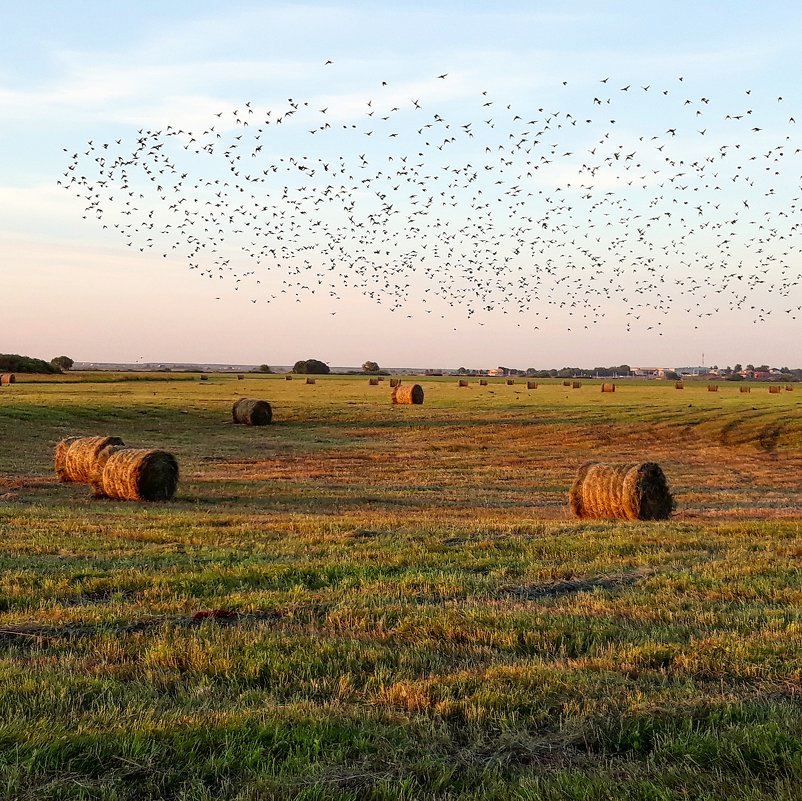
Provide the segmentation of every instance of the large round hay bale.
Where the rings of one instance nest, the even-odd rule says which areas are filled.
[[[56,448],[55,458],[57,474],[61,481],[72,482],[89,483],[95,473],[97,460],[100,453],[109,446],[124,446],[123,440],[118,437],[96,437],[69,438],[61,441]]]
[[[675,383],[675,389],[679,390],[683,390],[684,388],[684,383],[680,381],[676,382]]]
[[[165,451],[146,449],[121,448],[112,450],[105,463],[100,486],[103,494],[113,499],[155,501],[170,500],[174,495],[178,484],[179,472],[177,461],[173,455]]]
[[[674,508],[674,501],[665,476],[660,466],[652,462],[618,465],[590,462],[582,466],[569,492],[569,502],[572,513],[581,518],[607,518],[633,520],[650,520],[667,519]]]
[[[528,381],[527,384],[527,390],[534,390],[538,388],[538,383],[533,381]]]
[[[418,384],[402,385],[394,388],[392,394],[392,403],[394,404],[419,405],[424,403],[424,392],[422,387]]]
[[[94,463],[93,469],[88,481],[92,494],[96,498],[108,497],[103,487],[103,475],[106,464],[111,455],[120,450],[126,449],[124,445],[109,445],[100,450]]]
[[[389,384],[391,388],[395,388],[401,384],[401,380],[399,379],[390,379],[390,380]]]
[[[369,385],[372,386],[378,386],[379,384],[379,378],[371,377],[373,378],[369,378]]]
[[[16,378],[14,374],[4,374],[0,376],[0,385],[8,385],[12,384],[16,382]]]
[[[741,386],[739,389],[740,393],[751,393],[751,387],[749,386]]]
[[[461,388],[465,388],[469,387],[469,383],[467,380],[461,379],[458,382],[458,387]]]
[[[232,416],[234,423],[238,423],[258,426],[267,425],[272,422],[272,407],[268,401],[244,398],[242,398],[233,403],[232,410]]]
[[[616,388],[614,383],[602,383],[601,388],[601,393],[615,393]]]
[[[778,386],[769,386],[769,393],[772,394],[778,394],[781,392],[781,388]]]
[[[578,389],[582,386],[580,381],[573,381],[571,385],[573,389]]]
[[[479,381],[480,386],[488,386],[488,381],[485,379],[480,379],[480,383]]]
[[[66,458],[67,452],[71,444],[80,438],[73,436],[64,439],[59,442],[55,449],[55,472],[60,481],[64,482],[68,482],[72,481],[66,468]]]

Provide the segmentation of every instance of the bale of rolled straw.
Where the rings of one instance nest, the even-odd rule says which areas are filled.
[[[391,388],[394,388],[401,385],[401,380],[399,379],[392,379],[391,377],[389,384]]]
[[[234,423],[259,426],[268,425],[272,422],[272,407],[267,401],[247,398],[240,398],[232,405],[232,417]]]
[[[479,381],[480,386],[488,386],[488,381],[485,379],[480,379],[480,383]]]
[[[778,386],[769,386],[769,393],[774,394],[778,394],[781,392],[781,388]]]
[[[369,378],[369,385],[372,386],[378,386],[379,384],[379,379],[377,378]]]
[[[306,377],[306,383],[307,385],[314,384],[316,380],[313,378]]]
[[[400,385],[394,388],[392,392],[392,403],[408,405],[412,404],[417,405],[423,404],[424,400],[424,392],[422,387],[418,384]]]
[[[614,383],[603,383],[601,386],[601,393],[613,393],[616,391],[616,387]]]
[[[170,500],[174,495],[178,484],[179,472],[177,461],[172,454],[161,450],[125,448],[113,448],[108,451],[99,484],[99,490],[109,498],[124,500],[153,501]]]
[[[711,392],[717,392],[718,390],[718,385],[714,384],[709,384],[708,387],[708,391]]]
[[[789,385],[785,385],[785,390],[788,391],[793,391],[793,386]]]
[[[244,380],[244,375],[240,374],[237,374],[237,380]]]
[[[0,376],[0,385],[8,385],[12,384],[16,382],[16,378],[14,374],[4,374]]]
[[[199,378],[200,381],[206,381],[208,380],[208,376],[204,375],[200,375]]]
[[[751,393],[751,387],[747,386],[740,386],[739,389],[740,393]]]
[[[573,381],[572,383],[572,387],[573,389],[577,389],[581,388],[581,382],[577,381]]]
[[[528,381],[527,384],[527,390],[534,390],[538,388],[538,386],[537,382],[532,381]]]
[[[516,382],[512,379],[507,379],[506,382],[507,385],[514,385],[515,383]]]
[[[286,376],[285,374],[285,379],[286,381],[290,381],[293,379],[292,375],[287,374]]]
[[[466,380],[460,379],[458,382],[458,387],[462,388],[466,388],[469,387],[469,382]]]
[[[96,463],[101,452],[109,446],[124,446],[123,440],[118,437],[70,437],[58,443],[55,453],[55,469],[60,481],[69,482],[89,483],[96,470]]]
[[[563,386],[566,387],[571,387],[572,382],[567,380],[564,380],[563,382]]]
[[[582,466],[569,492],[569,504],[574,515],[581,518],[605,518],[635,520],[652,520],[667,519],[674,508],[674,501],[661,466],[651,462],[617,465],[589,462]]]
[[[675,382],[675,389],[679,390],[683,390],[684,389],[684,385],[683,382],[679,381],[681,382]]]

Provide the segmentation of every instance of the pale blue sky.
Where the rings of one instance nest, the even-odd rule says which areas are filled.
[[[520,111],[583,109],[607,87],[622,146],[666,131],[669,108],[657,88],[678,99],[683,92],[707,114],[699,98],[711,98],[709,117],[677,118],[694,135],[665,142],[677,158],[702,159],[723,142],[734,149],[750,128],[727,129],[723,113],[753,107],[762,131],[743,141],[743,153],[795,146],[788,116],[802,116],[799,43],[802,32],[802,10],[796,3],[704,2],[405,3],[139,2],[0,2],[0,24],[5,40],[0,56],[0,261],[4,301],[0,350],[45,357],[66,353],[77,360],[251,362],[286,363],[312,356],[336,364],[358,364],[369,358],[388,365],[549,366],[619,363],[667,365],[697,363],[703,351],[708,363],[764,362],[798,365],[799,324],[786,310],[802,303],[799,286],[777,299],[755,288],[755,304],[769,313],[757,326],[747,303],[706,316],[682,313],[702,296],[683,298],[683,286],[721,283],[721,275],[704,269],[706,241],[666,268],[658,327],[633,321],[613,298],[591,324],[563,310],[499,308],[469,317],[470,298],[426,312],[414,295],[425,291],[422,277],[412,270],[410,302],[393,312],[387,298],[367,296],[355,286],[339,288],[337,299],[328,294],[268,297],[278,276],[266,276],[247,298],[227,282],[213,284],[188,268],[186,259],[141,251],[85,215],[80,199],[56,186],[73,154],[93,142],[135,141],[139,129],[203,130],[216,123],[226,137],[237,134],[230,111],[249,102],[259,109],[279,109],[289,98],[329,109],[330,119],[363,127],[367,102],[400,104],[403,116],[412,98],[452,119],[479,120],[481,92]],[[758,181],[753,198],[726,187],[712,201],[735,208],[748,198],[750,212],[771,220],[780,208],[790,210],[790,225],[799,213],[788,205],[801,182],[797,162],[787,158],[777,179],[790,194],[768,197]],[[360,148],[376,161],[393,154],[391,140],[360,139],[346,131],[315,144],[317,155],[357,157]],[[272,145],[278,158],[313,152],[300,125],[277,134]],[[573,165],[545,166],[539,186],[546,194],[577,178]],[[471,147],[493,145],[500,128],[459,144],[461,159],[472,159]],[[554,141],[570,150],[588,147],[592,140],[567,129]],[[619,93],[629,85],[655,87],[636,96]],[[559,287],[543,286],[544,297],[561,298]],[[751,232],[742,214],[735,236]],[[212,178],[221,165],[204,167]]]

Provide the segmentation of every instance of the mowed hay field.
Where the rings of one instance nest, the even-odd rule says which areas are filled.
[[[540,380],[536,390],[498,380],[459,389],[456,379],[416,379],[426,391],[423,406],[391,406],[389,381],[370,387],[366,378],[318,377],[316,385],[269,376],[124,381],[87,374],[54,381],[20,380],[0,390],[0,798],[15,799],[675,799],[800,799],[802,792],[802,386],[771,396],[763,385],[744,395],[731,383],[710,394],[706,384],[618,383],[615,393],[601,394],[600,383],[583,380],[580,390]],[[86,485],[59,483],[53,471],[53,447],[67,435],[119,435],[129,447],[166,449],[177,457],[182,474],[175,500],[152,504],[92,499]],[[567,492],[580,465],[590,459],[613,463],[657,461],[676,495],[677,513],[667,522],[578,521],[568,514]],[[270,401],[275,423],[261,428],[232,424],[231,405],[240,396]]]

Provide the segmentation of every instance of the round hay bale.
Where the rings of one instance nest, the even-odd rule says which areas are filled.
[[[714,384],[709,384],[708,387],[708,391],[711,392],[718,392],[718,385]]]
[[[507,379],[506,381],[506,385],[514,385],[515,383],[516,382],[512,379]]]
[[[793,386],[789,385],[785,385],[785,390],[788,391],[793,391]]]
[[[667,519],[674,509],[674,501],[662,469],[656,463],[648,462],[636,464],[613,465],[602,463],[588,462],[581,467],[569,493],[569,502],[572,513],[580,518],[604,518],[634,520],[654,520]]]
[[[99,454],[109,446],[124,446],[123,440],[118,437],[97,437],[68,438],[57,445],[55,457],[57,474],[62,482],[70,482],[89,483],[92,479],[96,469],[96,464]]]
[[[16,378],[14,374],[4,374],[0,376],[0,385],[8,385],[16,383]]]
[[[379,378],[369,378],[369,385],[372,386],[378,386],[379,384]]]
[[[480,379],[480,383],[479,381],[480,386],[488,386],[488,381],[485,379]]]
[[[398,386],[393,389],[392,396],[392,404],[419,405],[424,403],[424,392],[422,387],[418,384]]]
[[[124,500],[155,501],[170,500],[174,495],[178,484],[179,472],[177,461],[173,455],[163,450],[120,448],[108,452],[102,474],[101,485],[102,494],[110,498]]]
[[[200,381],[206,381],[208,380],[208,376],[204,375],[200,375],[199,378]]]
[[[751,393],[751,387],[749,386],[740,386],[739,389],[740,393]]]
[[[289,375],[285,375],[285,379],[286,381],[290,381],[294,378],[292,376],[288,374]]]
[[[458,387],[462,388],[466,388],[469,387],[469,381],[460,379],[458,382]]]
[[[394,388],[401,385],[401,380],[399,379],[390,379],[390,380],[389,384],[391,388]]]
[[[577,381],[573,381],[571,386],[572,386],[573,389],[577,389],[581,388],[581,382]]]
[[[103,485],[103,475],[106,463],[112,454],[120,450],[126,449],[124,445],[109,445],[100,450],[95,461],[91,474],[88,481],[93,497],[98,498],[107,497]]]
[[[527,390],[534,390],[538,388],[538,386],[537,382],[532,381],[528,381],[527,384]]]
[[[244,398],[241,398],[234,402],[232,409],[232,414],[233,422],[242,424],[259,426],[268,425],[272,422],[272,407],[268,401]]]
[[[306,383],[307,385],[314,384],[316,380],[313,378],[306,378]]]
[[[237,380],[244,380],[245,376],[241,374],[238,374],[237,376]]]
[[[769,386],[769,393],[772,394],[778,394],[781,392],[781,388],[778,386]]]
[[[684,390],[684,384],[681,382],[675,382],[675,389],[680,390]]]
[[[72,481],[66,467],[66,458],[67,452],[71,444],[80,438],[73,436],[61,440],[56,446],[55,451],[54,465],[56,474],[60,481],[64,482],[68,482]]]
[[[611,383],[603,383],[601,386],[601,393],[614,393],[616,389],[615,384]]]
[[[563,382],[563,386],[566,387],[571,387],[572,382],[567,380],[564,380]]]

